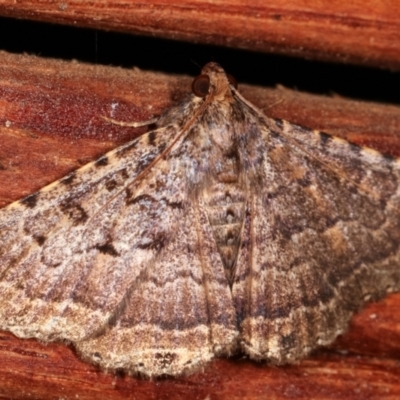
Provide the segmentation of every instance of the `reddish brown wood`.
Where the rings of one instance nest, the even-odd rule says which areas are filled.
[[[14,0],[1,0],[0,5],[0,15],[80,26],[100,28],[195,42],[215,44],[238,48],[267,52],[274,52],[315,59],[354,63],[396,69],[400,68],[400,3],[396,0],[374,0],[356,1],[338,0],[334,1],[280,0],[269,1],[221,0],[211,2],[206,0],[185,0],[178,2],[172,2],[168,0],[157,0],[150,2],[130,0],[100,0],[89,2],[85,0],[53,1],[47,0],[26,0],[18,2]]]
[[[148,381],[137,378],[104,373],[78,359],[72,349],[63,344],[43,345],[34,340],[19,340],[9,333],[0,333],[0,397],[18,399],[51,399],[55,398],[106,399],[132,398],[179,399],[231,399],[238,398],[311,399],[393,399],[400,398],[400,318],[398,312],[400,305],[400,294],[395,294],[378,303],[370,305],[352,319],[350,330],[327,349],[322,349],[297,365],[277,368],[238,357],[216,360],[204,371],[188,377]],[[135,137],[141,130],[116,127],[105,123],[99,116],[108,115],[123,120],[142,120],[157,114],[185,95],[189,90],[191,78],[52,60],[0,53],[0,206],[4,205],[45,185],[112,148]],[[392,155],[400,155],[400,107],[352,101],[346,99],[313,96],[284,89],[268,89],[239,85],[243,94],[270,115],[336,134],[341,133],[360,143],[372,143],[382,150],[391,150]]]

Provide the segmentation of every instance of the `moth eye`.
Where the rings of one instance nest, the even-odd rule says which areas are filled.
[[[192,85],[192,91],[196,97],[204,97],[208,94],[210,86],[210,80],[208,75],[204,74],[198,76],[193,80]]]
[[[226,74],[228,80],[231,85],[236,89],[237,89],[238,85],[236,80],[232,75],[228,74]]]

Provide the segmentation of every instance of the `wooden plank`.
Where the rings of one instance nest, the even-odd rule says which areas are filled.
[[[157,0],[150,2],[143,2],[132,0],[100,0],[93,2],[82,0],[61,1],[25,0],[19,3],[12,0],[0,0],[0,15],[4,16],[126,32],[194,42],[221,45],[230,47],[298,56],[304,58],[368,65],[399,70],[400,64],[400,4],[397,0],[335,1],[280,0],[268,1],[258,0],[250,3],[244,0],[184,0],[174,4],[167,0]]]
[[[0,333],[0,362],[4,367],[0,369],[0,397],[19,399],[51,399],[55,398],[106,399],[132,398],[183,399],[263,398],[332,399],[394,399],[400,397],[399,365],[400,349],[400,294],[395,294],[378,303],[371,304],[353,318],[350,329],[329,348],[320,350],[296,365],[278,368],[247,360],[239,356],[229,359],[218,359],[202,372],[186,377],[149,381],[138,378],[104,373],[78,359],[72,348],[62,344],[45,345],[33,340],[20,340],[8,333]],[[143,71],[82,64],[0,52],[0,206],[4,205],[36,190],[114,147],[131,139],[143,131],[127,128],[113,127],[101,120],[100,115],[108,115],[121,120],[142,120],[158,114],[185,95],[190,89],[191,78]],[[270,115],[349,138],[361,144],[369,144],[380,150],[390,150],[392,155],[400,155],[400,107],[310,95],[281,88],[271,89],[243,85],[238,87],[246,97]]]

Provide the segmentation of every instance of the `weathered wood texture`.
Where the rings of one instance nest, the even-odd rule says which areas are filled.
[[[239,356],[229,360],[217,359],[203,372],[187,377],[160,380],[152,382],[132,377],[106,374],[79,360],[72,349],[62,344],[43,345],[34,340],[19,340],[9,333],[0,333],[0,398],[29,399],[95,399],[145,398],[164,399],[233,399],[237,398],[312,399],[400,399],[400,315],[400,294],[394,294],[379,303],[370,305],[353,318],[349,332],[342,336],[328,349],[322,349],[297,365],[277,368],[243,359]],[[26,195],[137,135],[144,130],[111,126],[99,117],[104,114],[122,120],[142,120],[158,114],[189,92],[191,78],[52,60],[0,53],[0,206]],[[313,96],[280,88],[268,89],[240,85],[239,88],[246,97],[272,117],[278,117],[345,137],[361,144],[368,144],[380,150],[400,156],[400,108],[337,98]]]
[[[353,63],[400,70],[400,3],[396,0],[337,0],[333,1],[317,0],[311,2],[307,0],[275,0],[271,1],[259,0],[255,1],[235,0],[184,0],[177,2],[166,0],[155,0],[148,2],[129,0],[99,0],[90,2],[84,0],[55,1],[51,0],[0,0],[0,15],[77,26],[93,27],[195,42],[213,44],[259,51],[293,55],[305,58]]]

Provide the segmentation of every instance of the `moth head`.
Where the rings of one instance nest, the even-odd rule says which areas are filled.
[[[237,83],[235,79],[232,75],[228,74],[216,63],[207,63],[203,69],[201,74],[194,79],[192,83],[192,91],[195,96],[203,98],[210,94],[214,97],[226,97],[227,94],[231,95],[230,84],[237,89]]]

